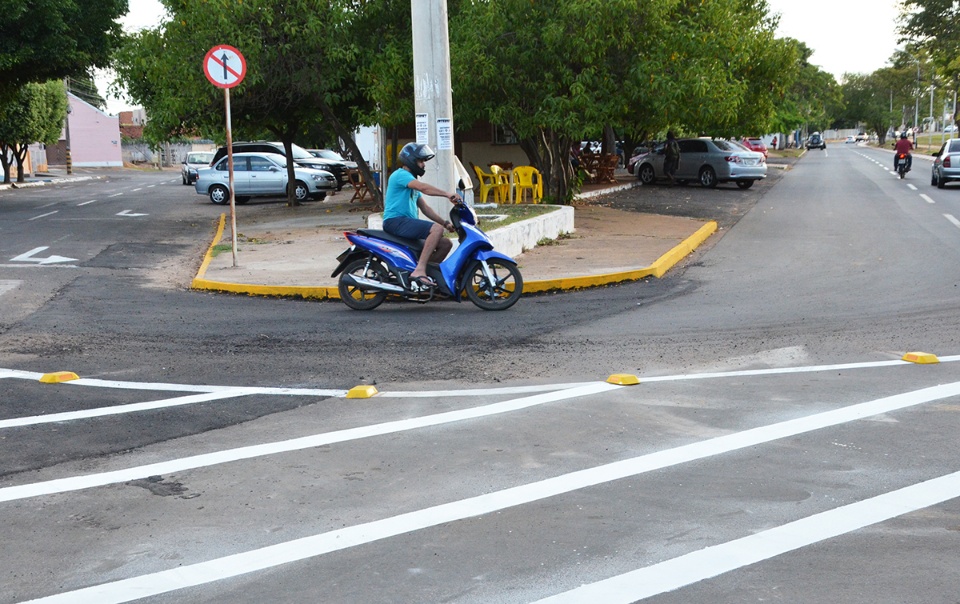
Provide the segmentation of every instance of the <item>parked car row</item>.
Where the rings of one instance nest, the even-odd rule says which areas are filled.
[[[933,164],[931,178],[931,185],[943,189],[948,182],[955,181],[960,181],[960,139],[955,138],[947,141],[942,145],[939,151],[933,154],[935,158]]]
[[[302,166],[326,171],[334,175],[337,181],[337,190],[341,190],[346,181],[346,175],[349,168],[348,163],[343,158],[335,159],[330,159],[323,157],[318,157],[294,143],[291,148],[292,159],[297,164]],[[281,142],[255,141],[251,142],[236,142],[232,144],[233,154],[248,152],[285,154],[284,146]],[[228,154],[225,146],[217,150],[210,165],[212,165]],[[357,167],[354,162],[352,167]]]
[[[288,182],[287,159],[283,154],[264,152],[241,152],[233,154],[234,195],[236,203],[241,204],[245,203],[253,196],[287,196],[288,187],[292,187],[294,196],[299,202],[311,199],[323,200],[328,192],[336,191],[338,186],[336,177],[328,171],[311,168],[295,163],[294,174],[295,180],[292,184]],[[198,194],[207,195],[214,204],[227,204],[230,198],[228,158],[224,155],[210,167],[200,168],[195,183],[195,190]]]

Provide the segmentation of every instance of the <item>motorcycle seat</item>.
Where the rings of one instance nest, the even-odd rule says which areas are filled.
[[[420,239],[412,239],[395,236],[382,230],[372,229],[358,229],[357,232],[362,235],[384,240],[406,247],[414,252],[414,256],[418,256],[422,250],[425,242]]]

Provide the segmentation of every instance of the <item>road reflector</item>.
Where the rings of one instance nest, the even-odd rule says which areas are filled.
[[[640,380],[635,375],[629,374],[612,374],[607,378],[606,382],[613,384],[624,385],[636,385],[640,383]]]
[[[346,394],[346,398],[351,399],[361,399],[370,398],[379,393],[375,386],[369,385],[359,385],[350,389]]]
[[[76,373],[65,371],[58,372],[46,373],[38,380],[42,383],[58,383],[80,379]]]
[[[919,364],[935,364],[940,362],[938,358],[935,354],[921,352],[907,352],[902,358],[902,360]]]

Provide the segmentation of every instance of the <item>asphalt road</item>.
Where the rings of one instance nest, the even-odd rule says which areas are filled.
[[[935,190],[919,160],[905,182],[889,174],[890,154],[855,146],[829,146],[752,190],[646,187],[604,200],[615,207],[711,214],[720,221],[724,235],[662,280],[524,299],[507,313],[483,313],[468,305],[389,305],[372,313],[352,313],[341,305],[202,294],[176,287],[192,274],[194,254],[219,211],[170,174],[128,173],[84,184],[0,193],[0,259],[66,257],[76,262],[9,261],[0,267],[0,534],[8,546],[0,556],[0,601],[18,602],[59,594],[64,602],[535,602],[546,598],[568,602],[954,602],[960,586],[954,559],[960,540],[960,487],[954,442],[960,419],[960,347],[957,343],[958,189]],[[40,372],[74,370],[86,379],[56,386],[38,383]],[[345,389],[376,380],[381,397],[344,399]],[[921,365],[898,361],[905,351],[939,354],[941,364]],[[641,376],[638,386],[613,386],[602,380],[618,371]]]

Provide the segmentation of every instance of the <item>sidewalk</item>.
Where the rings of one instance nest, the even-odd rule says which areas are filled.
[[[290,296],[321,299],[338,298],[336,279],[330,276],[337,265],[336,257],[349,246],[342,232],[366,227],[366,212],[358,212],[347,202],[349,195],[344,191],[321,202],[310,202],[292,210],[284,205],[271,206],[256,214],[238,215],[238,241],[237,266],[233,266],[229,221],[229,214],[224,215],[210,248],[192,285],[193,289],[275,296]],[[716,231],[716,223],[688,218],[623,211],[583,202],[574,207],[574,233],[546,245],[536,247],[515,258],[524,278],[524,293],[583,288],[662,275]],[[636,186],[636,179],[625,173],[617,185],[596,185],[585,187],[581,200]]]

